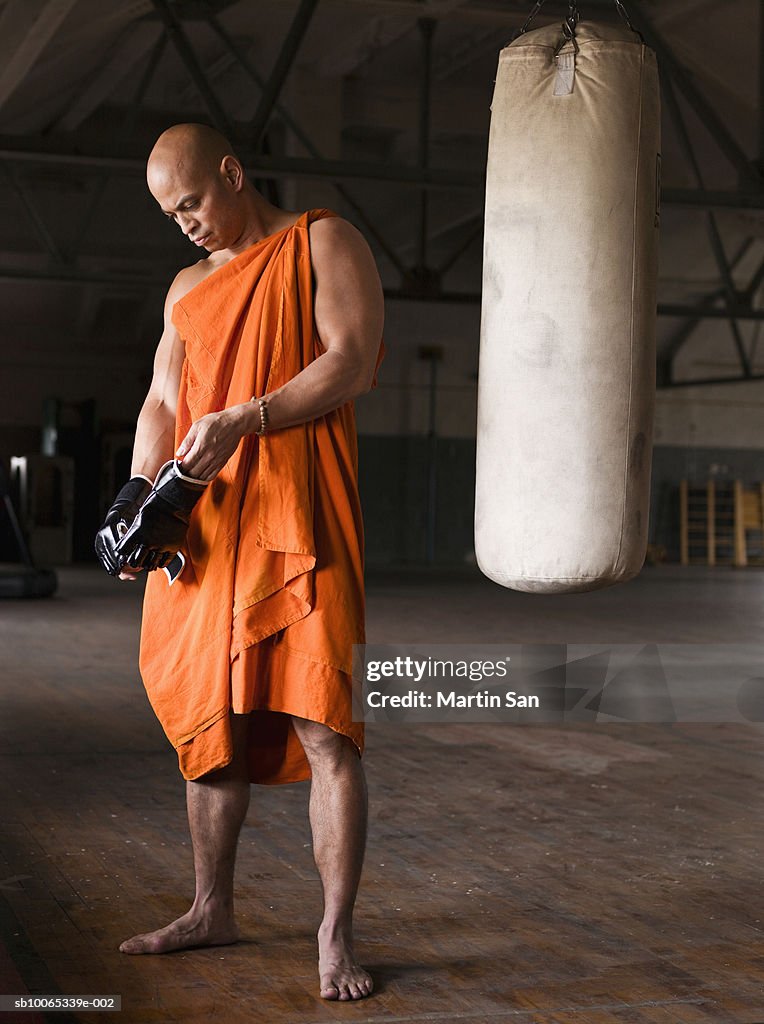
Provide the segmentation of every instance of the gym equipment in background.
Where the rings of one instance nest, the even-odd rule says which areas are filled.
[[[8,479],[2,460],[0,460],[0,495],[7,522],[2,524],[3,532],[7,530],[20,558],[19,563],[0,563],[0,597],[20,598],[25,597],[44,597],[53,595],[57,588],[57,576],[53,570],[38,568],[35,564],[22,530],[9,492]]]
[[[660,179],[660,100],[656,55],[630,26],[622,4],[615,0],[627,23],[614,25],[581,20],[574,2],[564,23],[526,31],[542,0],[515,38],[500,53],[492,104],[487,171],[478,402],[475,528],[475,555],[482,573],[500,584],[517,590],[544,593],[587,591],[629,580],[641,570],[646,553],[655,389],[655,338]]]

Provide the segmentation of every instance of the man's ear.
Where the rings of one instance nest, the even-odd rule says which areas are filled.
[[[241,190],[244,179],[244,174],[242,166],[236,158],[230,155],[226,155],[223,159],[220,166],[221,173],[226,180],[237,192]]]

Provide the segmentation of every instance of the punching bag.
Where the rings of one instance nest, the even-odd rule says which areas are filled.
[[[475,531],[475,552],[480,571],[500,585],[523,591],[549,593],[593,590],[631,579],[640,571],[646,554],[655,387],[655,340],[660,178],[660,103],[656,55],[630,27],[579,20],[575,18],[520,34],[500,52],[491,112],[486,189],[483,282],[478,380]]]

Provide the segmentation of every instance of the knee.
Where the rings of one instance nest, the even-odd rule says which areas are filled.
[[[302,744],[311,767],[335,768],[340,766],[351,757],[356,756],[356,749],[350,738],[334,730],[322,723],[292,716],[292,721],[296,732]]]

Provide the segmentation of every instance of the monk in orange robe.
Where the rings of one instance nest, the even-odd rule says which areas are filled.
[[[232,909],[235,848],[249,802],[251,783],[274,785],[311,779],[310,814],[316,861],[324,891],[324,915],[318,930],[320,993],[326,999],[358,999],[372,992],[372,977],[355,961],[351,921],[366,843],[367,793],[362,764],[364,725],[351,719],[352,644],[364,642],[363,525],[357,485],[358,459],[353,400],[374,386],[384,352],[382,287],[370,250],[357,229],[326,208],[291,214],[270,204],[253,188],[226,139],[206,125],[178,125],[160,135],[147,164],[148,186],[164,213],[210,256],[178,274],[166,297],[165,328],[156,353],[153,380],[138,420],[132,472],[152,479],[164,463],[176,456],[183,474],[209,482],[191,515],[183,550],[185,565],[173,584],[162,570],[147,574],[141,630],[140,669],[150,702],[176,751],[185,780],[196,877],[196,897],[188,913],[163,928],[128,939],[119,948],[126,953],[160,953],[185,947],[231,943],[239,938]],[[127,566],[119,578],[133,581],[141,570]]]

